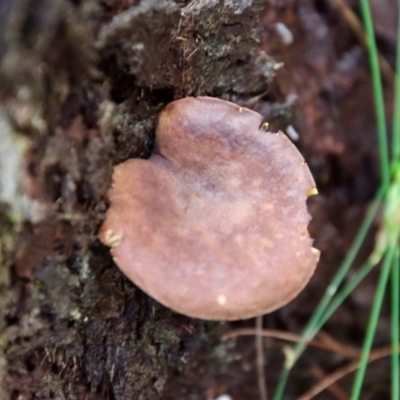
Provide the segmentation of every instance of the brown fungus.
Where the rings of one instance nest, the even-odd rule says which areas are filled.
[[[257,113],[229,102],[207,97],[181,99],[168,104],[160,115],[156,135],[155,151],[148,160],[131,159],[115,167],[112,188],[109,193],[111,205],[99,234],[100,240],[110,247],[114,260],[128,278],[156,300],[176,311],[189,316],[206,319],[234,320],[248,318],[270,312],[286,304],[298,294],[309,280],[317,264],[319,253],[313,246],[307,230],[310,217],[307,211],[306,197],[316,193],[315,184],[308,167],[296,148],[285,135],[265,132],[260,127],[263,118]]]

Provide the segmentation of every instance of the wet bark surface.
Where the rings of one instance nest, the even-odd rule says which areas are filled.
[[[182,1],[95,0],[91,1],[5,0],[0,4],[0,99],[2,105],[0,119],[0,299],[1,399],[142,399],[213,399],[227,393],[234,399],[259,399],[253,337],[221,340],[222,334],[240,327],[254,327],[254,320],[231,323],[199,321],[179,315],[156,303],[127,280],[112,261],[108,251],[95,237],[107,209],[107,194],[114,165],[133,157],[147,158],[151,153],[157,116],[166,103],[185,96],[208,95],[232,101],[260,112],[273,130],[296,131],[300,137],[296,142],[314,174],[320,194],[308,203],[313,219],[309,229],[322,256],[317,272],[304,292],[288,306],[264,317],[264,327],[299,332],[307,320],[348,249],[379,181],[373,101],[365,51],[338,11],[325,2],[313,1],[212,0]],[[376,278],[373,274],[331,319],[325,331],[340,342],[358,347],[362,340]],[[288,399],[298,396],[318,380],[314,372],[317,367],[328,373],[344,363],[345,357],[309,349],[295,370],[288,388]],[[282,341],[265,339],[267,387],[274,388],[284,357]],[[384,400],[389,386],[388,362],[384,360],[374,364],[369,371],[374,380],[367,379],[366,393]],[[393,43],[390,29],[381,29],[380,41],[385,57],[393,60]],[[377,344],[388,343],[388,320],[384,315],[377,336]],[[373,244],[372,234],[363,247],[365,257]],[[391,8],[375,5],[381,14]],[[341,384],[344,391],[351,382],[350,378]],[[331,394],[324,393],[318,398],[327,399]]]

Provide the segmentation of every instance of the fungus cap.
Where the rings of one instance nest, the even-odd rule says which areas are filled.
[[[114,260],[126,276],[148,294],[166,306],[185,315],[205,319],[233,320],[248,318],[270,312],[284,305],[294,298],[308,282],[318,262],[319,252],[313,248],[307,229],[310,220],[305,199],[316,192],[314,180],[300,153],[285,135],[266,132],[261,128],[262,118],[258,113],[223,100],[205,97],[193,98],[188,97],[168,104],[160,115],[156,132],[155,151],[148,160],[131,159],[115,167],[109,197],[111,204],[99,234],[100,240],[110,247]]]

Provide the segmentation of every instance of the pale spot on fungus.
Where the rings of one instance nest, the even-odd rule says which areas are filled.
[[[225,295],[221,294],[220,294],[217,299],[218,304],[221,305],[221,306],[226,304],[227,299]]]
[[[112,247],[114,260],[129,279],[158,301],[178,312],[198,318],[229,320],[248,318],[270,312],[286,304],[298,294],[310,279],[319,258],[319,252],[312,247],[312,239],[306,233],[310,217],[307,211],[306,200],[311,188],[314,195],[315,183],[298,150],[285,135],[262,131],[262,115],[232,103],[208,97],[180,99],[167,105],[160,115],[157,129],[154,154],[147,160],[137,159],[128,160],[114,168],[113,185],[109,193],[111,205],[99,234],[100,241]]]
[[[263,209],[264,210],[271,210],[273,209],[273,205],[269,203],[265,203],[265,205],[264,203],[262,207]]]

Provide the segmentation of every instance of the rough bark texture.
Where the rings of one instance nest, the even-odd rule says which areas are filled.
[[[233,324],[209,323],[180,316],[163,307],[134,287],[114,265],[108,251],[95,237],[104,216],[113,165],[132,157],[148,157],[151,151],[155,124],[159,112],[169,101],[189,95],[210,95],[231,100],[259,111],[275,130],[293,124],[301,135],[299,145],[310,164],[322,194],[310,207],[315,219],[310,229],[323,255],[317,275],[309,291],[287,307],[265,318],[265,326],[295,330],[301,327],[345,251],[376,184],[377,174],[372,105],[364,54],[355,37],[334,11],[313,1],[215,0],[180,1],[134,0],[3,0],[0,5],[0,76],[2,109],[0,116],[0,299],[1,399],[35,399],[142,399],[211,399],[228,392],[236,399],[258,399],[252,339],[220,342],[221,334],[234,326],[249,326],[250,321]],[[345,340],[357,335],[365,324],[365,312],[353,320],[352,307],[366,308],[359,294],[333,321],[334,327],[342,326],[338,339]],[[267,384],[274,384],[277,374],[276,362],[284,360],[278,344],[268,348]],[[285,22],[297,39],[288,47],[277,33],[275,22]],[[312,377],[295,378],[288,393],[300,393]],[[324,361],[330,369],[343,360]],[[383,329],[380,337],[383,342],[388,332]],[[321,362],[324,354],[313,357]]]

